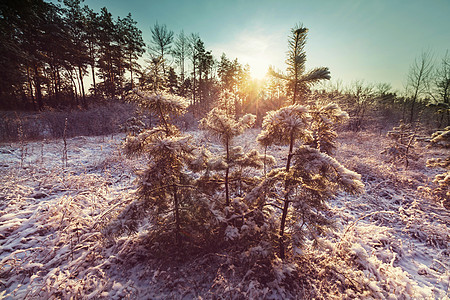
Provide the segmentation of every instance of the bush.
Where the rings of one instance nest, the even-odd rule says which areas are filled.
[[[23,134],[23,138],[28,140],[54,139],[63,137],[66,117],[67,119],[67,137],[82,136],[90,136],[111,134],[120,132],[120,125],[134,115],[135,109],[134,105],[119,103],[112,103],[107,105],[94,107],[87,110],[57,111],[49,111],[36,113],[18,112],[0,112],[0,142],[13,142],[19,140],[18,131],[20,126],[22,126]]]

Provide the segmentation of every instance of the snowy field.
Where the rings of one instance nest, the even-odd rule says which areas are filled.
[[[126,159],[119,148],[124,135],[95,137],[78,137],[67,140],[67,161],[64,161],[64,141],[58,140],[0,145],[0,299],[167,299],[296,298],[281,289],[271,290],[254,282],[245,282],[232,272],[222,270],[227,261],[226,253],[217,253],[176,262],[146,256],[145,237],[148,226],[143,226],[139,233],[113,240],[103,237],[102,229],[111,217],[132,199],[135,189],[134,172],[142,166],[143,161]],[[424,149],[420,159],[411,163],[407,170],[384,162],[380,154],[386,142],[384,137],[368,133],[342,133],[336,157],[349,168],[361,174],[366,187],[366,193],[359,196],[340,195],[329,204],[337,226],[333,234],[323,238],[322,250],[305,249],[305,254],[315,258],[318,267],[327,266],[317,272],[319,278],[310,286],[319,294],[326,289],[317,285],[325,274],[334,274],[332,279],[364,287],[368,299],[448,299],[450,295],[450,211],[417,190],[418,186],[429,185],[436,171],[425,167],[425,160],[440,153],[435,150]],[[246,150],[255,146],[254,141],[258,131],[251,130],[236,140]],[[334,298],[350,298],[364,291],[344,290]],[[286,147],[270,147],[270,154],[285,156]],[[194,135],[200,144],[213,143],[195,131]],[[280,158],[278,165],[285,164]],[[332,263],[335,270],[329,271]]]

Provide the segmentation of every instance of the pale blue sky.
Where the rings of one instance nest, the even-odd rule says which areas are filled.
[[[306,46],[307,68],[329,66],[333,80],[342,80],[345,85],[354,80],[364,80],[371,83],[387,82],[397,90],[402,91],[409,67],[422,51],[432,50],[436,60],[441,59],[450,47],[450,0],[358,0],[319,0],[315,1],[251,0],[230,0],[226,1],[188,0],[184,1],[168,0],[149,1],[141,0],[87,0],[83,2],[98,12],[105,5],[114,17],[125,16],[130,12],[143,32],[145,42],[149,43],[151,36],[150,28],[156,23],[164,24],[176,33],[183,29],[185,33],[198,33],[208,49],[213,51],[213,55],[218,59],[224,51],[230,59],[237,57],[241,63],[250,65],[252,74],[259,77],[265,74],[270,64],[284,71],[287,46],[287,41],[290,30],[296,23],[301,23],[310,29]]]

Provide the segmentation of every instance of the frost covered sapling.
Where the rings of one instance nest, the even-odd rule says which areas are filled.
[[[260,185],[246,198],[254,202],[253,196],[260,199],[266,194],[270,196],[264,198],[262,205],[270,205],[282,211],[279,227],[278,241],[280,258],[285,259],[286,238],[290,238],[293,249],[301,245],[308,234],[313,239],[331,224],[324,215],[326,208],[325,202],[336,194],[340,190],[351,192],[361,192],[363,187],[358,174],[347,169],[326,153],[319,151],[321,144],[324,151],[331,152],[334,143],[333,139],[334,135],[330,134],[332,124],[345,118],[346,114],[340,110],[337,105],[328,105],[313,112],[314,118],[306,107],[298,105],[291,105],[275,111],[269,112],[263,120],[263,130],[258,138],[259,141],[264,141],[265,145],[276,144],[289,145],[286,166],[271,171]],[[318,133],[328,131],[326,140],[319,135],[313,138],[311,129]],[[300,145],[294,152],[294,146],[298,141],[303,141],[303,145]],[[314,144],[318,145],[314,148],[307,144]],[[289,209],[291,202],[293,210]]]
[[[319,151],[327,154],[332,155],[336,146],[336,142],[337,134],[335,130],[336,125],[344,122],[349,119],[348,114],[344,111],[342,111],[338,105],[334,103],[330,103],[320,107],[314,107],[310,108],[310,114],[312,117],[313,122],[311,123],[312,139],[309,145],[314,148],[318,149]]]
[[[225,150],[224,160],[223,163],[215,163],[226,171],[224,180],[225,188],[226,206],[230,206],[229,176],[230,170],[237,162],[237,158],[242,155],[242,149],[232,146],[233,138],[243,133],[245,129],[250,127],[254,124],[256,117],[251,114],[246,114],[238,120],[235,120],[233,116],[228,115],[227,110],[223,108],[223,105],[219,105],[219,107],[215,107],[208,113],[206,117],[200,120],[200,128],[205,130],[212,135],[218,137]]]
[[[417,133],[417,125],[413,130],[411,124],[407,124],[402,121],[401,120],[399,126],[395,127],[387,133],[387,136],[391,138],[391,144],[384,149],[381,153],[388,156],[388,162],[395,163],[405,163],[405,167],[408,168],[409,160],[414,159],[418,157],[414,150],[414,143],[416,139]]]
[[[194,198],[194,190],[192,174],[187,169],[196,158],[195,148],[191,143],[191,137],[180,133],[177,127],[171,124],[171,118],[184,113],[187,106],[185,99],[165,92],[151,93],[136,91],[134,96],[139,105],[157,115],[159,119],[159,125],[151,129],[145,130],[136,136],[128,135],[124,146],[126,154],[130,156],[144,155],[148,156],[148,166],[139,173],[138,182],[137,199],[122,212],[110,226],[111,230],[120,233],[124,231],[136,231],[141,220],[150,214],[152,224],[156,231],[160,230],[160,236],[166,233],[175,234],[175,241],[177,245],[181,245],[181,234],[183,228],[188,222],[183,223],[183,219],[189,218],[195,206],[192,202]]]
[[[346,169],[335,160],[329,156],[335,147],[334,140],[336,136],[333,125],[348,118],[347,114],[341,111],[335,103],[311,110],[299,104],[305,101],[304,97],[310,86],[321,81],[330,79],[330,73],[328,68],[322,66],[305,73],[306,59],[305,47],[308,29],[300,25],[293,27],[289,41],[288,56],[286,61],[288,66],[286,75],[271,71],[271,75],[284,80],[288,83],[288,91],[292,98],[292,105],[268,113],[263,120],[263,130],[258,137],[259,143],[265,147],[274,144],[280,144],[289,145],[285,168],[273,169],[265,178],[261,184],[257,187],[246,197],[248,201],[259,204],[261,208],[266,205],[270,205],[282,211],[279,227],[278,241],[280,258],[285,258],[285,244],[286,234],[290,235],[293,246],[300,245],[308,231],[313,239],[329,223],[322,213],[326,207],[324,203],[338,191],[343,189],[354,192],[361,191],[363,186],[359,175]],[[304,143],[294,151],[294,147],[300,140]],[[293,211],[289,215],[290,203],[293,203]],[[287,224],[291,227],[286,231]]]
[[[138,135],[141,132],[147,127],[140,117],[132,117],[128,119],[127,119],[125,123],[120,125],[119,127],[121,131],[125,132],[134,136]]]
[[[286,171],[289,171],[291,161],[295,142],[299,139],[304,139],[304,141],[311,140],[311,133],[308,128],[311,118],[307,108],[305,106],[297,105],[289,105],[291,106],[284,107],[276,111],[271,111],[264,117],[262,125],[263,129],[257,139],[264,146],[275,144],[289,145],[289,149],[286,166]]]

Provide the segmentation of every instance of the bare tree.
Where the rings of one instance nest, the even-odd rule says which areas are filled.
[[[166,25],[160,25],[156,22],[152,29],[151,28],[152,36],[151,44],[149,47],[150,53],[154,56],[159,56],[163,62],[163,72],[165,76],[165,68],[164,55],[168,53],[170,50],[173,39],[173,35],[174,35],[173,31],[167,29]]]
[[[380,96],[388,94],[392,91],[392,85],[388,83],[377,83],[375,86],[377,96]]]
[[[441,64],[436,70],[434,76],[434,87],[433,91],[432,96],[436,103],[439,108],[439,112],[442,113],[441,124],[445,115],[447,119],[447,126],[450,126],[450,57],[447,51],[444,57],[441,62]]]
[[[190,52],[189,45],[188,37],[185,35],[183,29],[177,36],[175,41],[174,44],[173,54],[175,58],[177,64],[179,65],[180,69],[181,82],[184,82],[185,76],[185,61]]]
[[[422,53],[420,57],[415,59],[414,63],[411,66],[407,78],[407,86],[406,84],[407,93],[411,95],[411,108],[409,122],[412,123],[414,118],[414,110],[416,102],[418,101],[420,97],[427,94],[429,90],[430,86],[430,81],[432,76],[433,66],[432,54],[428,51]]]
[[[366,83],[362,80],[357,80],[351,83],[348,93],[353,101],[354,107],[353,115],[352,120],[350,123],[351,128],[355,131],[358,131],[362,129],[362,125],[366,118],[368,109],[373,103],[376,95],[375,90],[375,85],[368,83]]]
[[[193,79],[192,86],[192,104],[196,104],[196,71],[198,63],[198,55],[196,45],[200,39],[199,34],[197,33],[191,33],[191,34],[188,38],[188,45],[189,53],[192,64],[192,81]]]

